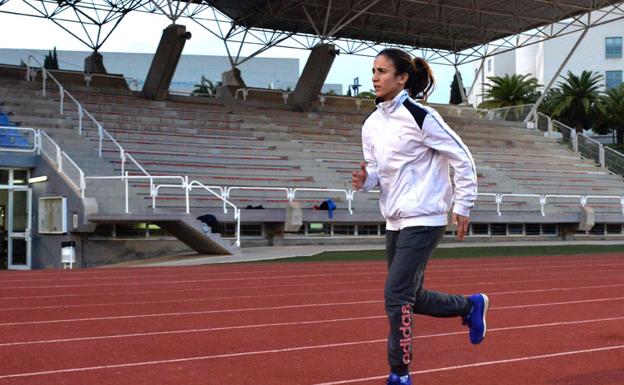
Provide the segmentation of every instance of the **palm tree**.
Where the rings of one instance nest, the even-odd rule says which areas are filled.
[[[191,94],[201,96],[215,96],[217,88],[220,86],[220,81],[215,84],[204,76],[202,74],[201,78],[200,83],[194,85],[194,89]]]
[[[605,94],[601,96],[597,105],[597,121],[598,125],[610,127],[612,129],[616,131],[616,144],[624,144],[624,84],[620,84],[620,86],[613,88],[607,90]]]
[[[599,73],[591,71],[583,71],[580,76],[576,76],[572,72],[568,71],[567,75],[557,85],[558,89],[550,91],[545,101],[545,109],[550,112],[552,117],[557,118],[568,124],[575,126],[577,132],[581,131],[595,109],[600,97],[599,91],[603,77]]]
[[[522,75],[514,74],[510,76],[506,74],[502,77],[496,76],[487,78],[492,84],[488,85],[488,89],[485,94],[486,98],[483,102],[479,104],[478,108],[491,109],[533,103],[538,99],[539,95],[537,89],[539,86],[537,79],[528,74]]]

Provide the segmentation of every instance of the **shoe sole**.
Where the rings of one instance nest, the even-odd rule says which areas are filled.
[[[485,339],[487,332],[486,316],[488,311],[489,305],[489,299],[487,295],[483,294],[481,294],[484,300],[484,307],[482,321],[484,328],[482,336],[482,340]]]

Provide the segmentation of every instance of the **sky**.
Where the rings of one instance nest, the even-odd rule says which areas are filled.
[[[51,21],[46,19],[0,13],[0,48],[41,49],[48,50],[55,47],[59,50],[70,50],[81,51],[90,50],[87,46]],[[102,47],[101,52],[155,53],[163,29],[170,24],[169,19],[160,15],[131,12],[122,21]],[[325,83],[341,83],[346,93],[348,84],[353,84],[353,79],[358,77],[361,85],[360,91],[372,90],[371,73],[373,58],[343,54],[339,54],[335,60]],[[182,22],[192,34],[192,38],[186,42],[183,54],[204,55],[227,55],[223,42],[192,21],[182,19]],[[452,78],[454,74],[454,67],[434,64],[432,67],[437,81],[437,88],[429,99],[430,102],[441,103],[448,103]],[[301,73],[310,51],[304,50],[273,47],[258,56],[265,57],[299,58]],[[474,71],[472,64],[460,67],[466,89],[471,85]],[[249,54],[259,47],[251,45],[243,47],[242,56]],[[75,24],[71,31],[78,31]],[[11,0],[3,8],[12,5]],[[7,36],[13,36],[18,38],[11,38]]]

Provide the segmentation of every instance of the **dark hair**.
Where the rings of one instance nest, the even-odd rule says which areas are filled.
[[[407,73],[409,76],[404,88],[408,90],[409,95],[414,98],[421,96],[425,102],[428,96],[432,93],[435,87],[435,80],[431,68],[425,59],[417,57],[413,58],[406,52],[400,49],[392,48],[386,48],[379,52],[377,56],[385,56],[391,60],[396,70],[396,75]]]

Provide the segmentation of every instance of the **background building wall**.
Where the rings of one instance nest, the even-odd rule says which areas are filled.
[[[249,87],[284,89],[294,89],[299,77],[300,63],[298,58],[269,58],[255,57],[239,66],[244,80]],[[230,69],[229,59],[225,56],[191,55],[182,55],[171,84],[171,90],[183,92],[191,92],[203,75],[214,83],[221,80],[221,74]],[[152,60],[153,54],[133,53],[101,52],[107,72],[111,74],[119,74],[139,80],[138,88],[141,90]],[[12,49],[0,49],[0,63],[18,65],[22,61],[26,62],[29,55],[35,56],[41,63],[48,51],[42,50]],[[60,69],[78,71],[82,71],[84,60],[91,53],[86,51],[57,51],[58,60]],[[322,91],[327,93],[331,88],[338,94],[342,94],[343,88],[341,84],[325,84]]]

